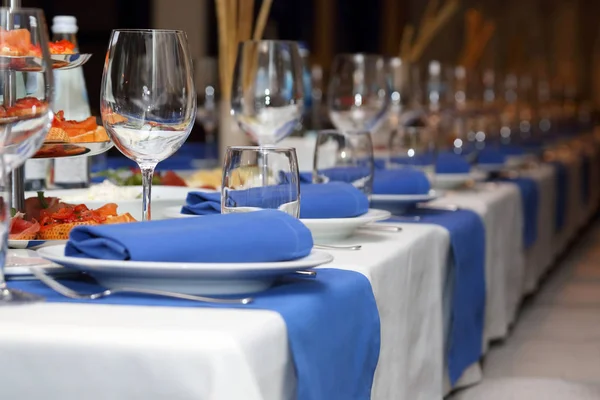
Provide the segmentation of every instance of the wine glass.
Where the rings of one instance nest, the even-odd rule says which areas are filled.
[[[388,69],[383,56],[363,54],[342,54],[336,56],[333,62],[332,71],[328,91],[328,100],[329,115],[333,124],[338,130],[345,131],[367,130],[372,132],[376,130],[384,120],[390,104],[390,86]]]
[[[244,41],[239,44],[231,98],[231,112],[241,129],[261,146],[274,145],[289,135],[300,122],[303,112],[304,95],[303,90],[303,66],[298,47],[296,42],[264,40],[256,41]]]
[[[8,53],[0,57],[0,86],[2,90],[2,106],[0,106],[0,288],[0,305],[33,301],[42,299],[38,296],[7,288],[4,276],[9,235],[12,223],[10,214],[12,197],[10,175],[13,170],[20,166],[38,150],[50,128],[53,115],[51,109],[52,87],[52,70],[48,44],[47,28],[43,12],[38,9],[22,9],[0,8],[0,40],[2,51]],[[35,220],[27,223],[35,227]]]
[[[280,148],[260,146],[241,146],[237,147],[228,147],[224,161],[222,185],[221,208],[222,213],[246,212],[264,209],[278,209],[287,213],[295,218],[299,218],[300,210],[300,193],[298,164],[295,148]],[[266,168],[267,176],[262,175]]]
[[[104,126],[115,145],[127,157],[137,162],[141,170],[143,187],[142,216],[143,221],[151,219],[151,186],[154,169],[159,162],[169,157],[179,149],[188,137],[193,126],[196,115],[196,96],[193,79],[193,70],[186,35],[183,31],[169,30],[114,30],[111,36],[104,68],[101,90],[101,112]],[[117,114],[124,118],[107,118]]]
[[[323,130],[318,133],[314,155],[312,182],[318,184],[333,181],[341,181],[352,184],[370,198],[372,193],[374,172],[373,146],[370,132],[365,130],[361,131],[347,131]]]

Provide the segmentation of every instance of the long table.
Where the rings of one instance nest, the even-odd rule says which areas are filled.
[[[0,308],[0,391],[6,398],[89,399],[247,399],[251,400],[294,399],[296,379],[284,322],[279,314],[269,311],[196,308],[179,308],[86,304],[42,304]],[[445,369],[444,344],[448,299],[444,299],[444,287],[449,261],[449,233],[440,226],[428,224],[395,223],[403,228],[401,233],[365,231],[339,244],[360,244],[364,247],[358,252],[332,251],[336,260],[327,266],[360,272],[369,279],[376,299],[381,322],[381,349],[372,392],[372,399],[393,399],[428,400],[441,398],[451,390]],[[435,204],[455,205],[473,210],[481,216],[486,230],[486,278],[487,300],[483,353],[487,350],[490,341],[508,336],[516,317],[519,305],[524,296],[533,292],[548,269],[597,209],[600,191],[591,183],[589,203],[582,205],[580,151],[588,151],[589,146],[573,146],[557,154],[569,169],[569,186],[565,229],[555,234],[553,227],[555,212],[555,171],[548,163],[522,172],[536,181],[540,192],[537,241],[528,251],[523,250],[521,197],[516,186],[510,183],[482,183],[470,190],[451,191]],[[474,383],[482,376],[477,362],[466,370],[456,387]],[[598,153],[593,150],[590,182],[598,182],[600,167]]]

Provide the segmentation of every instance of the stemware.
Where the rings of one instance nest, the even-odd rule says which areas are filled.
[[[327,98],[330,118],[333,124],[338,130],[345,131],[367,130],[372,132],[378,129],[384,120],[390,104],[390,91],[389,72],[383,56],[363,54],[342,54],[336,56],[333,63]]]
[[[196,97],[193,79],[192,65],[186,35],[183,31],[169,30],[113,30],[104,67],[101,91],[101,112],[104,125],[110,137],[120,151],[139,165],[142,175],[143,188],[142,205],[142,220],[151,220],[151,186],[154,169],[159,162],[169,157],[179,149],[188,137],[193,126],[196,114]],[[108,118],[119,114],[123,118]]]
[[[312,183],[326,183],[330,181],[342,181],[352,184],[370,198],[373,187],[374,166],[373,149],[370,131],[347,131],[326,130],[318,132],[314,155]]]
[[[243,132],[249,135],[254,142],[261,146],[274,145],[289,135],[300,122],[303,112],[304,95],[303,90],[303,66],[297,43],[288,41],[254,40],[240,43],[234,73],[234,83],[232,88],[231,105],[231,113]]]
[[[47,28],[43,12],[38,9],[22,9],[0,8],[0,42],[3,43],[2,50],[11,52],[0,57],[0,87],[2,87],[2,105],[0,109],[0,280],[0,305],[27,302],[41,299],[41,297],[7,288],[4,276],[9,233],[12,225],[11,216],[11,184],[10,177],[11,171],[20,166],[38,150],[50,128],[53,115],[51,109],[52,87],[52,71],[48,43]],[[29,65],[30,59],[34,60],[33,65]],[[29,223],[35,227],[35,221]]]
[[[236,147],[228,147],[224,161],[221,198],[221,213],[247,212],[265,209],[279,209],[298,219],[300,212],[300,193],[298,164],[295,149],[291,148],[286,148],[258,146],[240,146]]]

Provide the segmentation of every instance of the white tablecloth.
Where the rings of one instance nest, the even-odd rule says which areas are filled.
[[[7,398],[30,399],[151,399],[293,399],[295,376],[287,342],[286,327],[279,314],[270,311],[62,304],[54,304],[0,308],[0,357],[0,387]],[[400,398],[427,400],[440,397],[443,379],[442,278],[448,254],[449,235],[443,228],[430,225],[403,224],[403,233],[370,232],[353,237],[349,242],[363,244],[360,252],[336,251],[334,266],[363,273],[371,282],[377,302],[381,320],[381,353],[373,389],[373,399],[387,400],[401,394]]]
[[[268,311],[69,304],[54,304],[0,308],[0,391],[4,397],[22,399],[182,399],[225,400],[242,398],[252,400],[293,399],[296,385],[295,373],[287,342],[286,325],[278,313]],[[449,388],[445,386],[443,310],[448,299],[442,299],[449,254],[449,236],[446,230],[436,225],[400,224],[404,229],[402,233],[364,232],[345,242],[363,244],[360,252],[334,251],[335,262],[328,266],[361,272],[371,281],[381,319],[381,350],[373,390],[373,399],[427,400],[440,399]],[[586,208],[581,205],[580,170],[578,157],[571,154],[568,158],[569,186],[567,228],[562,235],[554,236],[554,170],[547,166],[526,173],[539,183],[541,200],[538,218],[538,242],[525,254],[522,247],[522,210],[520,194],[516,186],[509,183],[483,184],[470,191],[451,192],[438,202],[472,209],[481,216],[486,228],[486,274],[487,298],[484,352],[490,340],[506,337],[523,295],[534,288],[557,254],[553,249],[565,247],[595,208],[597,202]],[[458,385],[477,381],[480,376],[479,364],[474,364],[464,375]],[[594,189],[591,197],[598,199],[600,191]]]

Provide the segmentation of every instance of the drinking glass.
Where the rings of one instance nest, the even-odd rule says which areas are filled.
[[[231,97],[231,112],[243,132],[247,134],[259,145],[274,145],[289,135],[300,122],[303,112],[304,95],[303,90],[303,66],[301,57],[296,42],[282,41],[260,40],[262,41],[246,41],[239,44]]]
[[[396,130],[392,136],[389,144],[391,156],[388,164],[388,168],[413,168],[421,170],[426,173],[431,183],[435,181],[435,168],[437,152],[437,148],[434,130],[428,127],[410,126],[403,126]]]
[[[374,165],[373,148],[370,131],[347,131],[325,130],[318,132],[314,156],[312,183],[326,183],[332,181],[342,181],[352,184],[370,198],[373,188]]]
[[[376,131],[384,120],[390,105],[390,86],[388,69],[383,56],[362,54],[342,54],[334,58],[328,91],[328,97],[329,116],[334,126],[340,131],[355,131],[359,130]]]
[[[114,30],[111,36],[104,68],[101,90],[101,110],[103,123],[110,137],[120,151],[139,165],[142,175],[143,190],[142,203],[142,220],[151,220],[151,186],[154,169],[159,162],[169,157],[179,149],[188,137],[193,126],[196,114],[196,96],[193,79],[193,70],[186,35],[183,31],[167,30]],[[124,118],[113,118],[117,114]]]
[[[223,214],[230,213],[255,211],[265,209],[278,209],[287,213],[295,218],[299,218],[300,210],[300,191],[298,165],[295,148],[288,148],[257,146],[240,146],[238,147],[228,147],[224,160],[221,199],[221,210]]]
[[[37,151],[42,144],[50,127],[53,116],[51,109],[52,85],[52,69],[48,45],[47,28],[43,12],[38,9],[20,9],[0,8],[0,42],[3,43],[2,51],[8,53],[0,57],[0,85],[2,96],[0,111],[0,266],[0,305],[27,302],[42,299],[38,296],[7,288],[4,277],[4,273],[11,223],[11,201],[12,197],[10,175],[12,170],[20,166]]]

